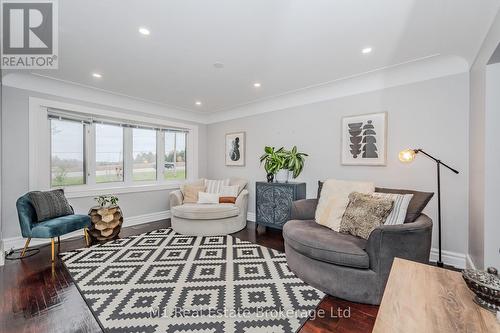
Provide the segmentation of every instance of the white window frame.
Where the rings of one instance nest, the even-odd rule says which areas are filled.
[[[160,163],[164,158],[164,131],[157,131],[157,181],[132,182],[132,156],[128,156],[127,152],[132,151],[132,128],[124,127],[124,182],[95,183],[95,139],[94,126],[87,126],[86,140],[87,176],[87,183],[83,185],[68,186],[64,188],[66,196],[70,198],[87,197],[110,193],[117,194],[172,189],[178,189],[183,182],[198,179],[198,126],[191,124],[172,121],[160,118],[123,113],[109,110],[38,98],[29,97],[29,190],[51,190],[50,153],[50,122],[48,118],[48,108],[65,110],[65,112],[75,112],[104,117],[119,119],[125,119],[129,122],[148,123],[164,127],[182,128],[188,132],[186,143],[187,154],[186,158],[187,162],[186,168],[187,180],[165,180],[163,176],[164,163]]]

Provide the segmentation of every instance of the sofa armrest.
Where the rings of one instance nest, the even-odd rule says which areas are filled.
[[[236,200],[235,205],[239,207],[241,211],[242,210],[247,210],[248,202],[248,198],[249,194],[248,190],[245,189],[241,191]]]
[[[423,263],[427,263],[429,259],[432,237],[432,221],[428,216],[421,214],[414,222],[397,225],[383,225],[375,229],[369,236],[366,246],[366,251],[369,256],[370,268],[379,274],[381,283],[380,287],[384,289],[394,258],[397,257]]]
[[[291,210],[291,220],[315,220],[315,213],[318,203],[318,199],[302,199],[293,202]]]
[[[176,190],[169,193],[170,209],[174,208],[173,207],[181,205],[183,202],[183,196],[181,191],[180,190]]]

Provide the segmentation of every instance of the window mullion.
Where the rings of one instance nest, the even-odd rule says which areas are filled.
[[[126,126],[124,129],[124,141],[123,139],[124,145],[124,183],[128,185],[133,185],[133,139],[132,128]]]
[[[90,124],[85,126],[85,142],[84,140],[86,161],[85,165],[86,171],[86,185],[95,185],[96,183],[95,177],[96,169],[96,151],[95,128],[95,124]]]
[[[157,157],[157,181],[162,184],[165,180],[164,174],[165,162],[165,136],[164,131],[158,130],[157,133],[156,155]]]

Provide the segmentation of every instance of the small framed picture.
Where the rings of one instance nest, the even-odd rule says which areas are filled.
[[[233,133],[227,133],[225,139],[225,166],[245,166],[245,132],[235,132]]]
[[[387,129],[387,112],[376,113],[343,117],[342,120],[341,160],[343,165],[355,165],[382,166],[386,165]]]

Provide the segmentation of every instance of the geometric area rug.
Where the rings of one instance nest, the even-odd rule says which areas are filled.
[[[284,253],[229,236],[188,236],[175,233],[172,229],[167,228],[109,242],[104,244],[62,253],[61,258],[90,309],[105,332],[152,332],[185,333],[190,332],[203,333],[220,332],[255,333],[293,333],[300,329],[324,296],[322,292],[304,283],[289,270]]]

